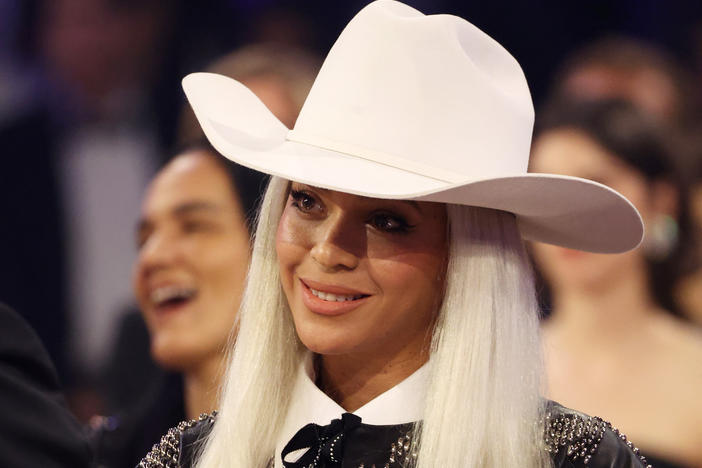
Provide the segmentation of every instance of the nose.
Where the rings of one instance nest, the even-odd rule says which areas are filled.
[[[178,255],[175,243],[170,235],[165,232],[153,232],[140,249],[137,260],[136,271],[142,275],[146,275],[150,273],[167,267],[173,264],[176,260]]]
[[[352,270],[359,266],[362,249],[362,243],[364,228],[363,233],[359,232],[345,216],[341,214],[340,215],[328,218],[319,228],[321,232],[310,252],[311,256],[315,262],[327,271]]]

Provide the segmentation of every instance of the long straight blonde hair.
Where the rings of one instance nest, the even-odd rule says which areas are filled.
[[[416,467],[549,467],[549,458],[542,448],[543,404],[540,398],[541,368],[537,307],[531,270],[513,214],[482,208],[447,205],[450,233],[449,257],[446,290],[433,334],[431,354],[431,376],[423,422],[417,424],[414,436],[419,449]],[[280,281],[275,249],[276,229],[287,197],[288,181],[273,177],[263,201],[258,221],[249,275],[238,319],[239,333],[232,349],[222,395],[219,416],[198,458],[197,468],[264,468],[275,454],[276,438],[285,417],[297,370],[306,349],[297,337]]]

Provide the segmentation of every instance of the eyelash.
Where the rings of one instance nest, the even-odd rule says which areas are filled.
[[[311,200],[316,206],[318,203],[314,196],[308,193],[303,191],[291,190],[290,195],[292,199],[291,205],[296,208],[303,213],[309,213],[311,210],[311,208],[303,208],[304,199]]]
[[[392,234],[408,234],[414,226],[409,224],[406,220],[399,216],[388,213],[375,213],[366,221],[375,228],[380,231]],[[378,221],[380,220],[389,221],[392,223],[396,223],[397,225],[393,227],[383,227]]]
[[[390,213],[381,212],[379,213],[374,213],[367,219],[367,223],[377,230],[391,234],[405,234],[411,231],[415,226],[408,223],[403,217]],[[305,203],[312,203],[319,206],[319,203],[313,195],[305,191],[291,190],[290,195],[292,199],[291,205],[304,214],[309,214],[314,207],[303,208]],[[392,227],[383,226],[384,222],[389,222],[397,225]]]

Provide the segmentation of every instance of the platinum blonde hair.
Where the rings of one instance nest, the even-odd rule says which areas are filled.
[[[541,367],[537,309],[531,270],[513,214],[481,208],[448,205],[450,242],[446,289],[433,335],[431,354],[431,381],[423,421],[413,433],[420,450],[414,464],[418,468],[441,467],[542,467],[551,465],[542,445],[543,426],[542,419],[543,405],[540,397]],[[265,467],[275,454],[276,437],[285,417],[297,370],[306,350],[297,337],[280,281],[275,251],[275,236],[287,193],[288,181],[273,177],[266,193],[259,216],[250,271],[239,315],[239,335],[232,350],[222,396],[220,413],[195,465],[199,468],[235,468]]]

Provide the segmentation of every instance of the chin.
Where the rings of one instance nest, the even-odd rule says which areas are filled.
[[[297,329],[298,336],[305,347],[309,350],[317,354],[324,355],[339,355],[348,354],[354,351],[353,342],[350,341],[347,333],[325,330],[312,327],[312,329],[306,330]]]
[[[316,354],[327,356],[342,355],[348,354],[351,352],[344,346],[331,346],[323,345],[319,346],[315,345],[310,346],[305,344],[305,347],[310,351]]]
[[[334,355],[345,354],[349,352],[349,348],[348,343],[340,342],[337,340],[333,340],[316,337],[308,339],[301,338],[303,345],[309,350],[317,354],[324,355]]]
[[[152,340],[151,347],[151,355],[158,366],[171,371],[182,372],[196,365],[201,360],[198,356],[198,353],[193,350],[186,347],[178,340],[166,338],[157,338]]]

